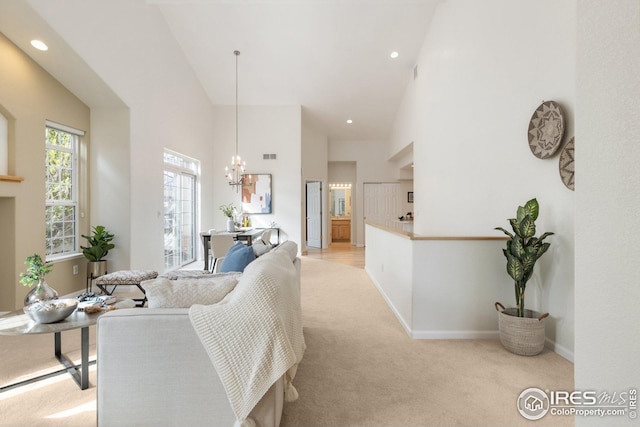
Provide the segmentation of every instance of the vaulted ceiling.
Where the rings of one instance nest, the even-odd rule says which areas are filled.
[[[0,30],[88,104],[104,102],[106,95],[95,96],[91,91],[106,90],[94,82],[81,87],[83,78],[78,72],[98,77],[75,56],[72,47],[119,24],[110,19],[92,21],[92,34],[82,34],[86,40],[71,40],[42,27],[55,27],[55,21],[72,12],[76,20],[89,15],[104,14],[104,7],[114,7],[122,17],[131,8],[143,9],[150,19],[156,20],[177,43],[212,104],[231,105],[235,102],[235,50],[242,52],[238,58],[238,96],[240,105],[302,105],[306,120],[333,140],[376,140],[387,139],[404,91],[413,74],[413,68],[436,6],[442,0],[236,0],[81,0],[0,0]],[[53,59],[31,53],[28,40],[47,32],[68,59]],[[118,28],[119,36],[134,43],[142,43],[148,35],[132,26]],[[68,63],[77,63],[73,70],[65,70]],[[396,60],[389,57],[392,51],[399,52]],[[154,52],[144,51],[139,55],[152,56]]]

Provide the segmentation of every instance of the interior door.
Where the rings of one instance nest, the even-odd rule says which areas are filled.
[[[322,195],[321,182],[306,182],[306,206],[307,245],[308,247],[321,248],[322,246]]]

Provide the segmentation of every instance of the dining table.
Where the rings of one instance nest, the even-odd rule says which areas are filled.
[[[214,234],[230,234],[234,236],[234,240],[241,241],[247,245],[251,246],[255,238],[259,237],[268,228],[252,228],[248,227],[246,228],[242,227],[235,230],[237,231],[215,231]],[[204,253],[204,270],[209,270],[209,256],[211,233],[207,231],[208,232],[201,232],[200,234],[203,245]],[[274,230],[277,230],[277,234],[279,237],[279,229],[275,228]]]

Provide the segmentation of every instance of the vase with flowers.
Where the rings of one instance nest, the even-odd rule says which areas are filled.
[[[44,261],[36,252],[26,258],[25,263],[28,267],[26,273],[20,273],[20,283],[29,287],[34,287],[28,293],[25,298],[24,302],[26,306],[38,301],[44,301],[54,299],[58,297],[58,292],[47,284],[44,277],[53,270],[53,263]]]
[[[221,205],[219,208],[222,212],[227,218],[226,228],[228,232],[235,232],[235,222],[234,217],[236,213],[236,209],[233,203],[229,203],[228,205]]]

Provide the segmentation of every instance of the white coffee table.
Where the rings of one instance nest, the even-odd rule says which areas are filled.
[[[38,324],[32,320],[20,309],[0,316],[0,335],[8,335],[15,336],[31,334],[41,334],[54,333],[54,355],[64,367],[63,369],[6,386],[0,387],[0,393],[26,384],[68,372],[83,391],[89,387],[89,365],[96,364],[95,360],[89,362],[89,327],[96,324],[97,320],[105,311],[91,314],[75,311],[68,317],[60,322],[48,324]],[[81,328],[81,365],[74,365],[62,352],[62,345],[61,332]]]

